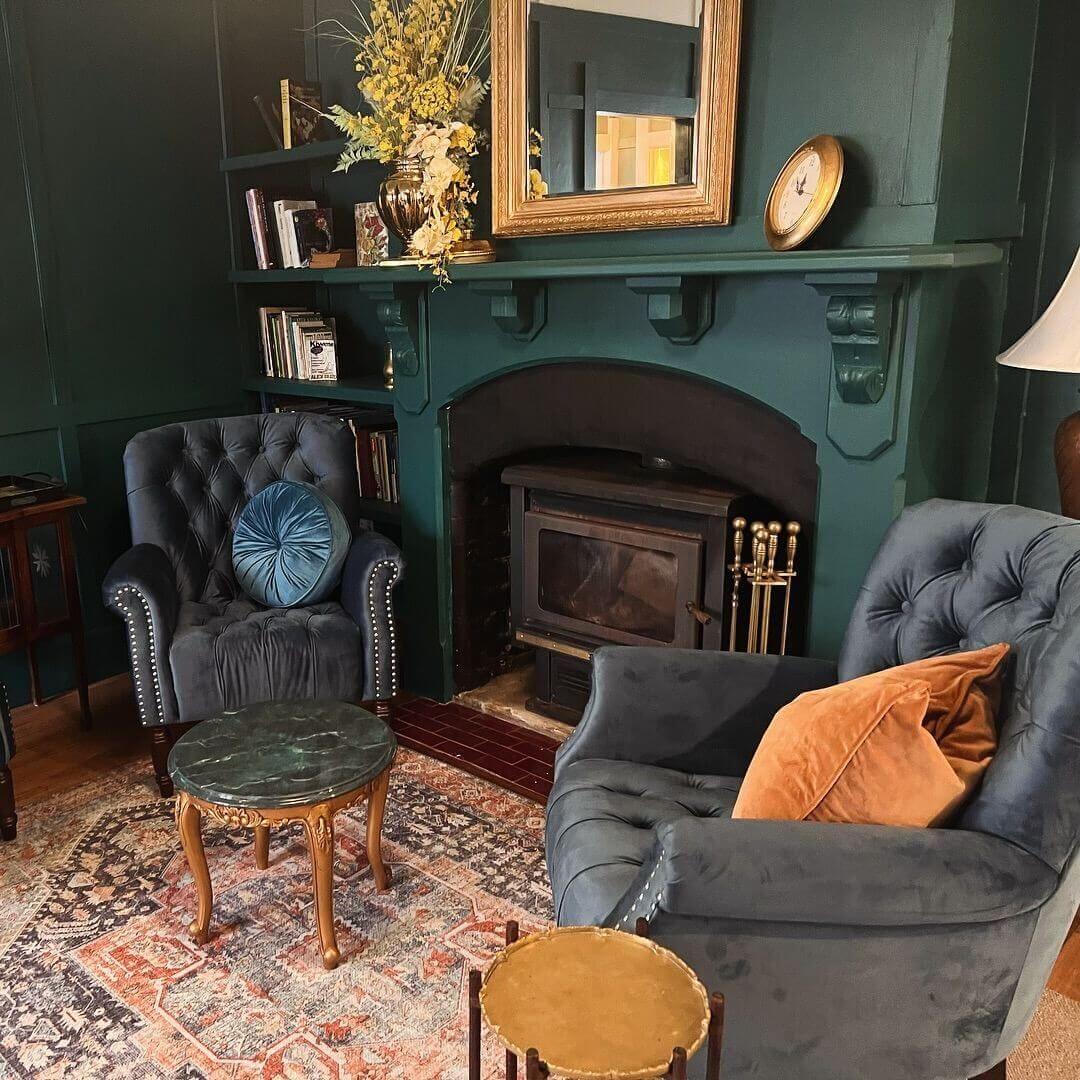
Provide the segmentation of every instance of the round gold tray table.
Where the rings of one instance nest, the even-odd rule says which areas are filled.
[[[515,1077],[518,1057],[525,1057],[527,1080],[551,1076],[588,1080],[645,1080],[686,1077],[686,1061],[708,1041],[708,1078],[718,1076],[723,1002],[719,993],[710,997],[693,971],[678,956],[647,938],[647,924],[634,935],[611,929],[591,927],[559,928],[517,939],[516,924],[508,925],[507,948],[497,955],[482,980],[473,972],[470,1060],[471,1080],[479,1079],[479,1014],[507,1050],[507,1073]]]
[[[392,876],[381,858],[381,831],[390,771],[397,745],[392,731],[376,716],[346,702],[262,702],[203,721],[178,738],[169,755],[169,771],[177,792],[176,815],[181,841],[197,889],[198,909],[189,931],[199,945],[208,941],[213,892],[201,836],[201,820],[205,817],[231,828],[253,828],[257,868],[268,868],[269,829],[285,822],[302,822],[311,852],[316,919],[324,967],[332,970],[340,960],[333,919],[334,815],[367,800],[367,853],[378,892],[387,890]]]

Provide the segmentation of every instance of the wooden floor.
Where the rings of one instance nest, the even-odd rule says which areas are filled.
[[[11,764],[17,811],[20,805],[67,791],[108,770],[135,760],[146,761],[148,783],[151,783],[148,740],[138,723],[130,682],[124,675],[95,684],[90,691],[95,724],[90,732],[80,731],[77,696],[68,694],[39,708],[27,707],[13,710],[17,752]],[[1074,1000],[1080,1001],[1080,916],[1053,972],[1049,987]]]

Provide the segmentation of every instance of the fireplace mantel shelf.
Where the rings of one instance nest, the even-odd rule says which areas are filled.
[[[689,276],[829,272],[912,272],[953,270],[998,264],[1003,259],[1003,249],[989,242],[951,245],[926,245],[776,252],[771,250],[562,259],[538,259],[462,265],[452,268],[452,278],[463,281],[524,280],[550,280],[570,278],[616,278],[681,275]],[[231,271],[230,281],[237,284],[285,282],[305,282],[330,285],[430,284],[430,278],[412,267],[362,267],[356,268]]]
[[[837,442],[847,454],[873,456],[892,435],[889,409],[873,410],[890,432],[869,431],[861,414],[867,405],[877,405],[885,393],[893,331],[903,309],[906,276],[993,266],[1002,262],[1004,250],[992,242],[776,252],[771,250],[559,259],[519,260],[452,267],[453,281],[488,300],[491,319],[501,332],[520,342],[533,341],[546,325],[548,285],[560,280],[621,280],[630,291],[645,298],[645,317],[659,336],[675,346],[695,345],[712,326],[720,277],[777,274],[802,275],[802,283],[829,297],[825,325],[832,349],[839,399],[830,415]],[[429,271],[408,267],[232,271],[228,278],[236,285],[295,283],[356,288],[372,301],[394,355],[395,405],[413,414],[422,411],[429,401],[426,316],[433,280]],[[841,417],[852,410],[855,433],[840,434]]]

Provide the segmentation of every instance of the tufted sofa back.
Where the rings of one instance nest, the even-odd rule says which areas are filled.
[[[302,412],[242,416],[167,425],[138,434],[126,445],[124,464],[132,543],[151,543],[165,550],[173,565],[181,601],[228,602],[239,592],[232,570],[231,542],[234,523],[251,496],[279,478],[310,483],[327,493],[338,505],[353,528],[359,515],[359,495],[353,435],[341,420]]]
[[[1007,838],[1060,870],[1080,838],[1080,522],[1027,508],[934,500],[905,510],[887,533],[861,587],[841,650],[839,673],[842,680],[938,654],[1007,642],[1013,646],[999,720],[999,750],[975,799],[966,809],[958,825]]]

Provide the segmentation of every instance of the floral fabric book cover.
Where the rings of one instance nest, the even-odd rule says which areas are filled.
[[[356,247],[356,260],[358,266],[374,266],[387,258],[389,252],[387,227],[380,216],[375,202],[363,202],[355,204]]]

